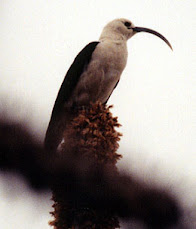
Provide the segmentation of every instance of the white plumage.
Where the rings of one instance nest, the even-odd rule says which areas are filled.
[[[126,66],[128,53],[127,50],[127,41],[131,36],[135,34],[133,30],[126,27],[124,23],[128,21],[124,19],[117,19],[107,24],[102,33],[99,40],[99,43],[93,53],[90,61],[88,65],[84,71],[81,75],[78,82],[68,103],[67,106],[72,106],[74,102],[78,106],[86,106],[91,102],[95,102],[99,100],[100,102],[105,103],[108,99],[119,80],[122,72]],[[132,25],[130,21],[130,25]]]

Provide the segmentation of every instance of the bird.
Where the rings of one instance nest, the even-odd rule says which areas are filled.
[[[92,103],[98,101],[103,104],[107,103],[113,91],[118,85],[121,75],[127,63],[128,52],[127,47],[127,41],[136,34],[142,32],[150,33],[160,38],[172,49],[172,47],[168,40],[161,34],[151,29],[142,27],[136,27],[129,19],[119,18],[110,22],[104,27],[102,32],[98,41],[91,42],[84,47],[75,58],[66,75],[63,81],[57,96],[53,109],[50,121],[46,132],[45,143],[45,147],[48,149],[56,149],[61,138],[60,136],[62,132],[62,126],[66,121],[64,117],[67,110],[68,114],[73,109],[78,109],[87,107]]]

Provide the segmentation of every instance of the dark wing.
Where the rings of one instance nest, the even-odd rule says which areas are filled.
[[[90,43],[82,49],[82,50],[76,57],[74,61],[70,67],[65,77],[57,96],[53,110],[52,115],[52,116],[56,114],[55,113],[60,111],[63,107],[64,103],[69,100],[70,97],[79,80],[80,76],[83,72],[83,71],[86,67],[90,61],[92,54],[99,42],[92,42]]]
[[[82,50],[76,57],[74,61],[70,67],[65,77],[57,96],[53,109],[51,117],[45,138],[45,148],[52,151],[56,149],[58,145],[62,138],[63,128],[65,124],[65,123],[69,122],[69,112],[67,112],[63,109],[65,104],[69,99],[72,95],[72,93],[78,82],[81,75],[86,68],[91,59],[92,54],[99,42],[92,42],[85,46]]]

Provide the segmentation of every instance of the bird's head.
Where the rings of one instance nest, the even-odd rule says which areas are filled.
[[[100,40],[108,39],[115,40],[124,40],[126,41],[134,35],[139,32],[145,32],[153,34],[156,36],[157,36],[167,43],[167,44],[172,50],[172,47],[168,40],[162,35],[154,30],[142,27],[137,27],[129,20],[121,18],[122,19],[116,19],[108,23],[104,28],[100,37]]]

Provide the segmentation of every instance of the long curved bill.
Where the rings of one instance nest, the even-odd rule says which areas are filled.
[[[173,50],[172,46],[171,45],[167,39],[161,34],[153,30],[147,28],[141,27],[136,27],[132,28],[134,30],[132,31],[139,32],[145,32],[153,34],[156,36],[158,36],[160,38]]]

